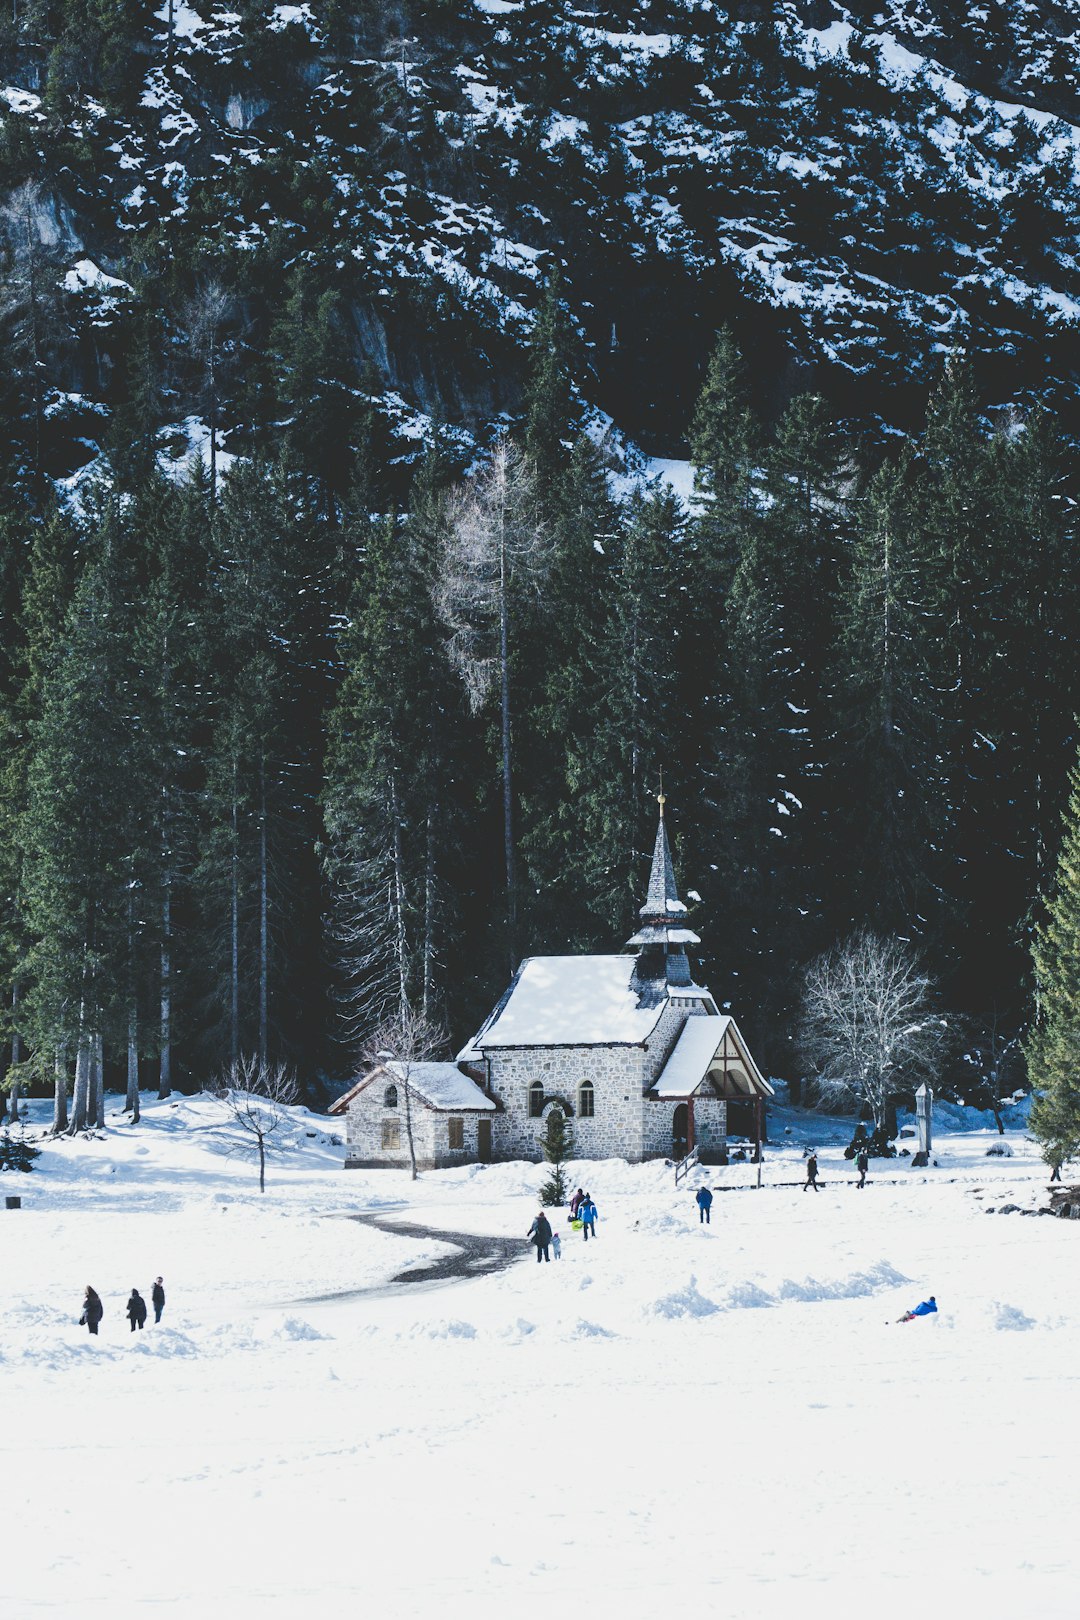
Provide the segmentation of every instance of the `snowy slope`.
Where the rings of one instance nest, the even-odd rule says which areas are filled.
[[[380,410],[407,446],[431,412],[474,428],[517,403],[524,353],[543,278],[557,262],[583,345],[579,383],[586,397],[662,456],[678,455],[713,329],[731,319],[755,353],[762,401],[774,401],[806,365],[846,409],[908,419],[944,351],[966,344],[983,357],[991,397],[1070,396],[1080,298],[1076,201],[1080,133],[1074,15],[1056,4],[968,9],[900,0],[885,8],[831,4],[721,7],[708,0],[621,0],[597,10],[549,0],[459,0],[398,33],[340,4],[227,8],[209,0],[181,0],[169,44],[166,5],[144,31],[127,100],[82,93],[60,141],[41,90],[39,57],[26,47],[0,49],[3,115],[16,149],[36,155],[70,330],[70,359],[86,386],[56,391],[51,406],[57,460],[85,461],[98,406],[111,407],[109,367],[85,359],[121,346],[146,251],[166,243],[182,288],[212,270],[240,293],[247,341],[265,342],[267,309],[288,269],[302,262],[347,300],[356,365],[378,373]],[[234,401],[223,441],[245,425]]]
[[[931,1614],[962,1604],[988,1617],[1072,1614],[1079,1564],[1065,1479],[1075,1436],[1075,1225],[997,1210],[1045,1203],[1043,1172],[1019,1134],[1006,1161],[984,1156],[996,1132],[940,1138],[935,1172],[874,1162],[869,1188],[858,1194],[838,1145],[820,1148],[819,1122],[792,1111],[792,1145],[770,1149],[760,1192],[748,1164],[708,1173],[718,1190],[709,1229],[663,1165],[575,1165],[601,1209],[596,1244],[567,1234],[562,1262],[539,1268],[530,1256],[491,1278],[425,1291],[317,1300],[316,1295],[374,1285],[436,1245],[374,1231],[340,1216],[376,1207],[448,1230],[525,1234],[540,1169],[521,1164],[426,1174],[415,1186],[399,1172],[344,1172],[327,1123],[298,1111],[292,1141],[260,1201],[251,1167],[227,1157],[228,1136],[205,1099],[147,1106],[144,1125],[54,1147],[16,1186],[26,1208],[7,1213],[0,1355],[11,1391],[5,1421],[7,1508],[19,1528],[0,1568],[0,1604],[12,1615],[344,1616],[584,1612],[599,1620],[704,1606],[733,1616],[834,1613],[853,1602],[887,1616],[909,1610],[912,1590],[932,1590]],[[124,1297],[161,1270],[169,1293],[164,1323],[133,1338],[121,1316]],[[87,1279],[104,1294],[107,1318],[96,1342],[74,1325]],[[800,1191],[801,1150],[819,1144],[824,1191]],[[938,1320],[896,1326],[903,1309],[933,1291],[942,1307]]]

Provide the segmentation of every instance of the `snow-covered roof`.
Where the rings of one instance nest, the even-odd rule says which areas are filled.
[[[644,1044],[658,1023],[665,1001],[645,1007],[639,1006],[639,993],[630,986],[637,959],[630,955],[586,955],[527,958],[521,965],[509,989],[484,1026],[459,1055],[459,1061],[475,1061],[484,1049],[511,1047],[615,1045]]]
[[[429,1062],[405,1064],[397,1061],[387,1061],[366,1075],[333,1104],[329,1112],[337,1114],[345,1111],[349,1103],[377,1077],[389,1075],[403,1083],[407,1080],[412,1093],[433,1108],[449,1112],[469,1110],[494,1111],[495,1104],[470,1077],[462,1073],[454,1062]]]
[[[411,1089],[434,1108],[446,1110],[475,1109],[494,1111],[495,1104],[470,1077],[462,1073],[455,1063],[447,1062],[414,1063],[407,1066],[391,1060],[384,1065],[385,1069],[408,1081]]]
[[[715,1059],[730,1073],[737,1068],[746,1078],[748,1085],[739,1084],[737,1079],[732,1087],[735,1094],[773,1096],[772,1088],[760,1073],[732,1018],[728,1015],[691,1017],[686,1022],[664,1068],[651,1089],[651,1094],[660,1099],[685,1098],[693,1094],[705,1079]],[[720,1052],[726,1044],[727,1049],[726,1054]]]

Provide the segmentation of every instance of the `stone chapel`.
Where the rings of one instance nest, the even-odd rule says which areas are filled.
[[[560,1107],[573,1129],[574,1158],[681,1159],[695,1147],[704,1163],[726,1158],[729,1103],[741,1103],[761,1138],[762,1110],[773,1090],[759,1071],[732,1017],[719,1012],[708,989],[695,983],[686,949],[700,941],[686,923],[687,909],[678,893],[660,796],[660,813],[648,887],[638,929],[621,954],[525,958],[493,1011],[452,1063],[383,1063],[366,1074],[330,1108],[346,1117],[347,1167],[402,1166],[410,1161],[404,1116],[405,1090],[419,1168],[514,1159],[540,1160],[540,1139],[549,1109]]]

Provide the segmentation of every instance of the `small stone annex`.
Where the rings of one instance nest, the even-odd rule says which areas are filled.
[[[400,1166],[410,1162],[409,1132],[419,1169],[512,1159],[540,1160],[540,1139],[548,1112],[558,1106],[571,1122],[575,1158],[681,1159],[695,1147],[704,1163],[726,1159],[729,1103],[745,1104],[760,1140],[764,1100],[772,1095],[732,1017],[719,1012],[708,989],[694,983],[686,950],[700,940],[686,925],[686,907],[678,894],[664,819],[662,797],[648,890],[638,929],[622,954],[525,958],[489,1018],[452,1063],[384,1062],[369,1072],[332,1105],[331,1112],[345,1115],[348,1167]]]

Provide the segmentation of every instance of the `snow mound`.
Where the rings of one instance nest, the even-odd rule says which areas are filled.
[[[810,1302],[864,1297],[888,1288],[909,1285],[912,1281],[886,1262],[880,1262],[867,1270],[853,1273],[845,1277],[824,1281],[810,1276],[798,1282],[788,1278],[779,1286],[778,1295],[780,1299]]]
[[[1036,1321],[1018,1307],[1004,1302],[995,1302],[993,1307],[994,1317],[994,1324],[998,1330],[1013,1331],[1022,1331],[1036,1327]]]
[[[292,1341],[311,1341],[322,1340],[332,1337],[321,1332],[302,1319],[294,1317],[287,1317],[275,1332],[274,1338]]]
[[[612,1339],[618,1336],[614,1332],[588,1320],[579,1318],[566,1336],[575,1340],[595,1338]]]
[[[682,1289],[658,1298],[644,1308],[646,1314],[672,1320],[684,1317],[699,1318],[714,1314],[722,1308],[698,1290],[696,1277],[691,1276],[686,1286]]]
[[[688,1220],[675,1212],[669,1211],[659,1211],[653,1214],[642,1216],[635,1224],[635,1231],[649,1235],[665,1235],[675,1232],[684,1232],[689,1229]]]
[[[454,1339],[471,1340],[477,1336],[477,1329],[472,1323],[458,1319],[448,1319],[419,1324],[414,1331],[414,1336],[435,1339]]]
[[[775,1297],[757,1284],[747,1280],[736,1285],[728,1291],[728,1306],[737,1309],[754,1309],[774,1306],[777,1302]]]
[[[535,1324],[519,1317],[516,1321],[508,1326],[503,1333],[503,1337],[510,1343],[514,1344],[521,1343],[535,1333]]]
[[[152,1331],[138,1334],[132,1341],[132,1348],[139,1354],[163,1358],[183,1358],[199,1356],[200,1352],[196,1343],[187,1335],[177,1330],[155,1326]]]

